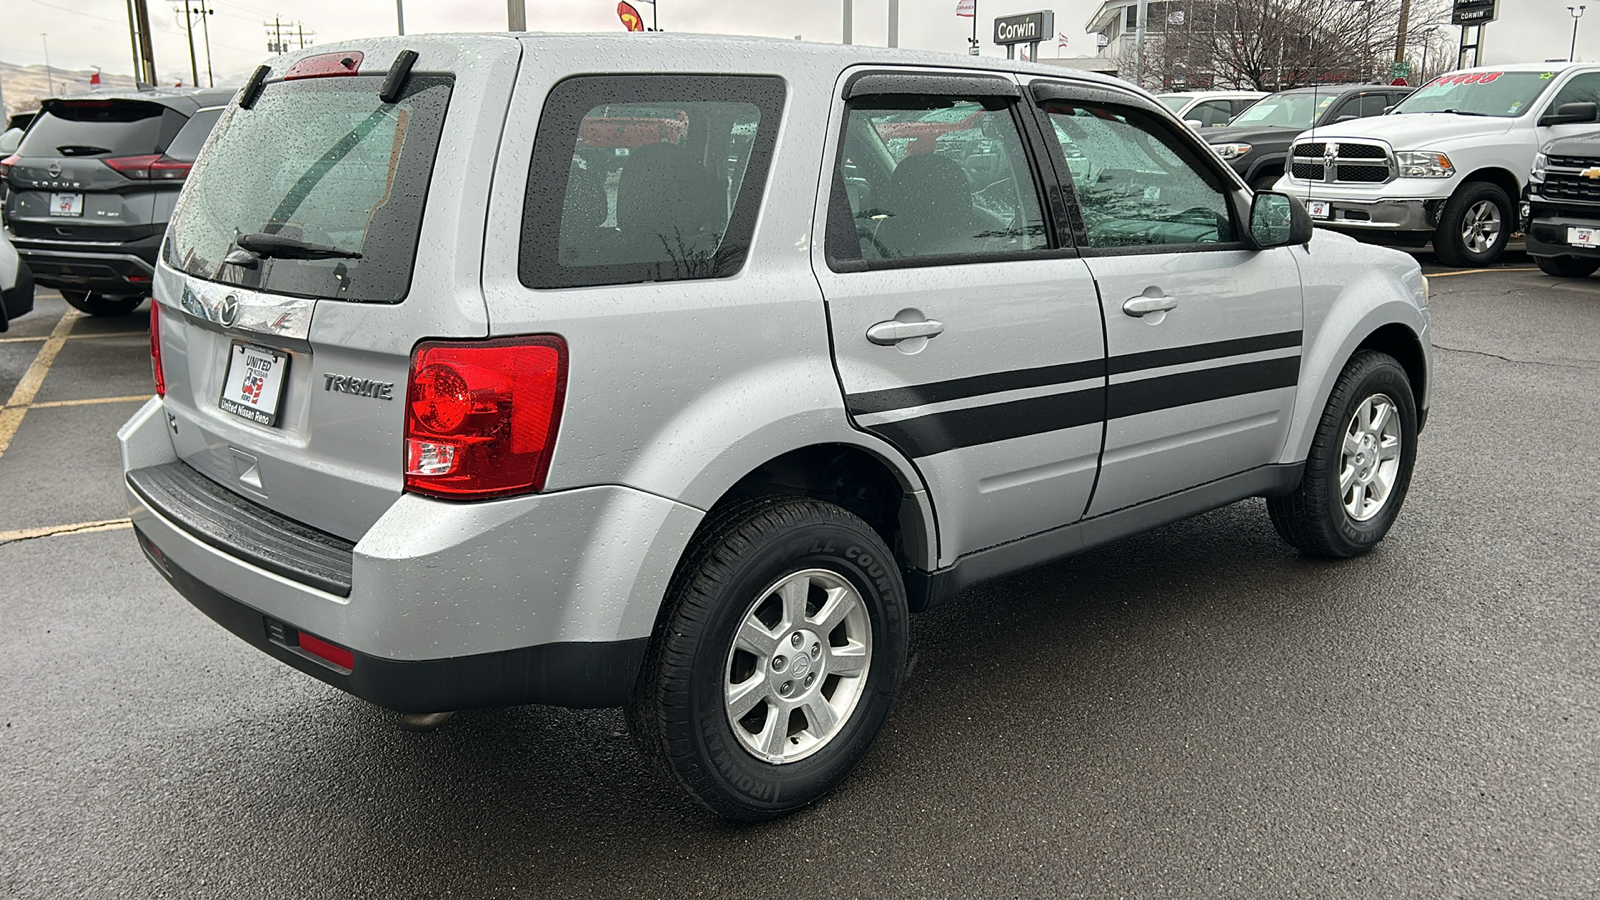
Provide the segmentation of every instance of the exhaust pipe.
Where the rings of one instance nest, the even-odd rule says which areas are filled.
[[[456,714],[453,710],[446,712],[422,713],[401,714],[400,725],[404,730],[416,733],[432,732],[441,726]]]

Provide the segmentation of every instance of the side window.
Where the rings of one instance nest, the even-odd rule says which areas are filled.
[[[1185,120],[1198,120],[1202,127],[1225,125],[1231,116],[1231,104],[1225,100],[1215,100],[1199,104],[1185,115]]]
[[[518,277],[528,287],[551,288],[726,277],[742,268],[761,201],[784,100],[784,83],[775,77],[634,75],[576,77],[557,84],[548,95],[536,135],[525,200]]]
[[[1252,98],[1237,98],[1231,101],[1232,111],[1230,117],[1237,115],[1256,103],[1256,99]]]
[[[1084,222],[1089,248],[1115,248],[1232,243],[1237,237],[1224,182],[1203,167],[1193,153],[1154,116],[1128,107],[1051,100],[1045,107],[1072,177],[1074,191]]]
[[[1575,77],[1560,89],[1546,112],[1555,112],[1562,105],[1569,103],[1588,102],[1600,103],[1600,73],[1586,73]]]
[[[980,257],[1042,249],[1049,245],[1040,204],[1010,105],[972,98],[917,95],[881,95],[852,98],[847,109],[836,180],[844,189],[834,191],[835,212],[829,218],[829,255],[868,261],[952,257]]]
[[[1391,105],[1389,95],[1381,93],[1369,93],[1362,95],[1359,116],[1364,118],[1374,116],[1382,115],[1387,107]]]

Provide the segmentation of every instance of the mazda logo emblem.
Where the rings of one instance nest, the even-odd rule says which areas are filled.
[[[220,323],[227,327],[231,327],[236,324],[239,312],[239,301],[237,296],[233,294],[228,294],[220,305],[218,313]]]

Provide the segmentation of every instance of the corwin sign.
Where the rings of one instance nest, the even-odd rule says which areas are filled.
[[[995,18],[994,23],[994,43],[1001,45],[1042,42],[1055,34],[1053,10],[1042,11]]]
[[[1454,0],[1452,15],[1452,25],[1482,25],[1496,20],[1498,0]]]

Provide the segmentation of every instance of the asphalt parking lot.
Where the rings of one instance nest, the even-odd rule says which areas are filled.
[[[632,750],[619,712],[527,708],[463,713],[432,734],[402,732],[395,717],[293,671],[237,641],[184,602],[142,558],[124,521],[114,431],[151,392],[144,311],[114,322],[77,317],[52,293],[0,339],[0,510],[0,895],[11,897],[801,896],[806,897],[1594,897],[1600,894],[1600,319],[1600,278],[1560,283],[1518,256],[1494,271],[1432,272],[1437,388],[1408,503],[1390,537],[1369,557],[1336,563],[1304,559],[1276,539],[1260,501],[1240,504],[981,589],[914,621],[913,670],[887,728],[865,763],[834,797],[785,821],[729,826],[694,806]]]

